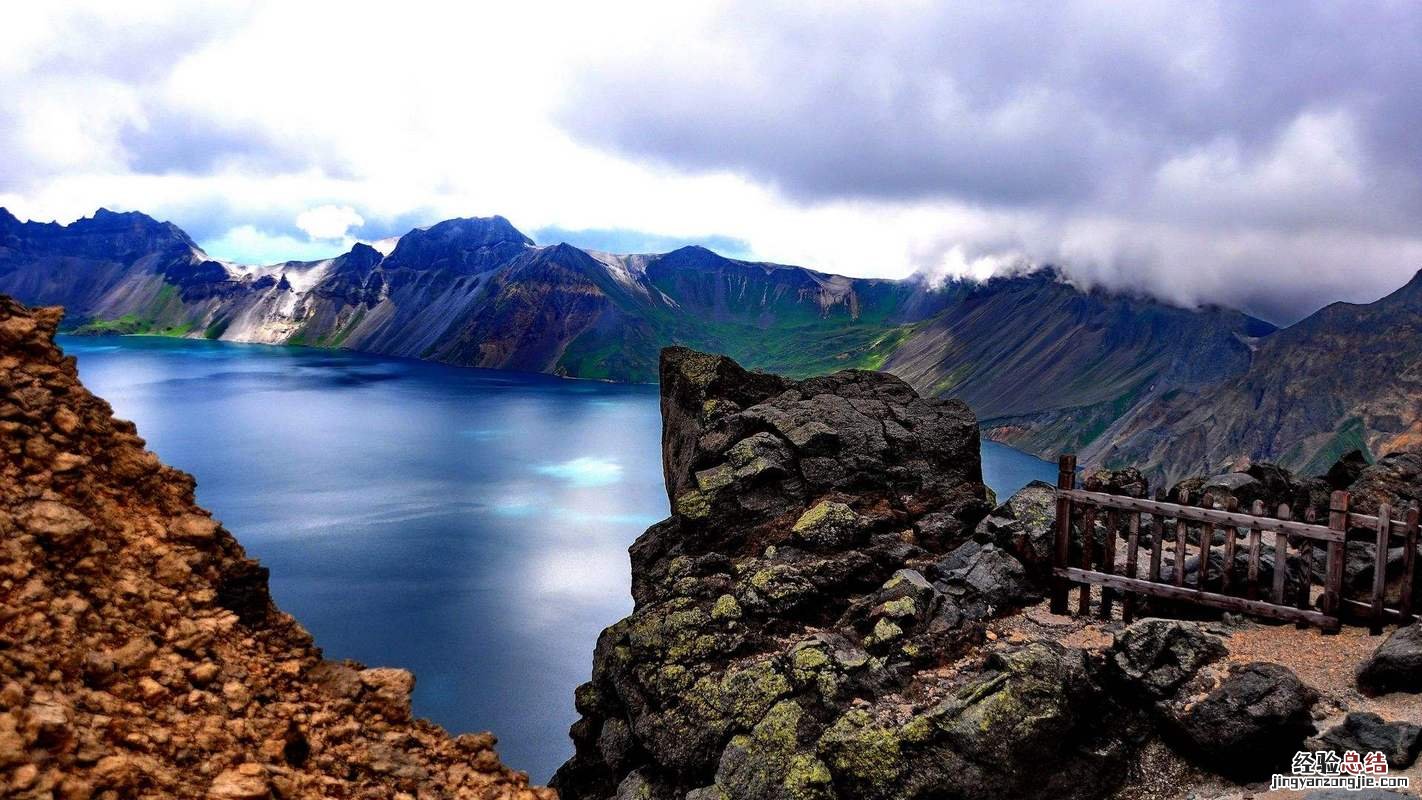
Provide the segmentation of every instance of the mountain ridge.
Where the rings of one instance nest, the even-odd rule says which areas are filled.
[[[805,267],[728,258],[695,244],[664,253],[618,254],[584,250],[566,242],[540,246],[501,216],[448,219],[401,235],[387,254],[361,242],[333,258],[257,266],[213,260],[181,229],[138,212],[101,211],[70,224],[24,222],[0,209],[0,290],[28,303],[66,305],[69,329],[85,332],[137,333],[348,349],[450,363],[616,381],[655,381],[658,350],[670,344],[727,354],[751,367],[802,378],[846,368],[883,369],[899,375],[921,392],[969,401],[989,437],[1045,457],[1074,450],[1088,466],[1135,458],[1165,474],[1219,460],[1249,433],[1225,425],[1220,445],[1153,456],[1152,434],[1185,416],[1182,398],[1219,398],[1230,381],[1251,374],[1279,330],[1243,312],[1216,306],[1186,309],[1139,294],[1078,286],[1054,266],[982,280],[877,279],[840,276]],[[1305,426],[1288,427],[1276,443],[1242,451],[1252,458],[1282,458],[1296,441],[1320,433]],[[1307,330],[1307,321],[1337,313],[1334,305],[1286,330]]]
[[[1303,474],[1319,474],[1343,454],[1359,449],[1369,460],[1422,446],[1422,273],[1421,269],[1407,284],[1375,302],[1364,304],[1335,302],[1262,341],[1248,369],[1232,379],[1144,404],[1119,421],[1115,434],[1087,452],[1087,457],[1103,464],[1132,464],[1173,479],[1192,473],[1224,471],[1257,460],[1272,460]]]

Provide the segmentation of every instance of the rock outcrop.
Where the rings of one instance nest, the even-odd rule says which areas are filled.
[[[853,741],[882,737],[884,747],[901,748],[896,729],[861,709],[848,716],[850,698],[886,697],[981,630],[972,623],[1018,595],[1002,574],[1022,567],[1005,554],[967,542],[969,531],[988,512],[975,418],[960,402],[923,399],[899,379],[879,373],[849,371],[798,383],[744,370],[728,359],[675,348],[664,351],[661,362],[664,462],[673,516],[649,529],[632,547],[634,614],[603,632],[595,654],[593,679],[576,693],[582,719],[572,730],[578,752],[554,780],[564,797],[680,796],[694,789],[755,797],[824,795],[833,784],[870,780],[873,767]]]
[[[981,481],[975,419],[961,403],[922,399],[893,376],[852,371],[800,382],[745,371],[728,359],[672,348],[662,358],[664,466],[673,516],[651,527],[632,547],[634,613],[603,632],[595,652],[592,680],[577,689],[576,754],[553,779],[564,800],[809,800],[953,797],[1091,798],[1108,796],[1126,781],[1145,742],[1192,755],[1212,770],[1229,772],[1237,766],[1208,743],[1212,735],[1264,753],[1256,763],[1275,768],[1275,749],[1306,737],[1310,694],[1281,666],[1257,664],[1216,686],[1203,677],[1225,655],[1222,643],[1193,623],[1147,619],[1126,630],[1106,652],[1026,636],[1004,642],[987,628],[1039,599],[1052,512],[1050,487],[1033,484],[991,512]],[[1113,486],[1143,484],[1137,472],[1099,476]]]
[[[324,661],[305,629],[273,605],[266,588],[267,574],[209,514],[194,504],[192,477],[162,465],[129,423],[113,418],[111,408],[79,385],[73,359],[64,357],[51,339],[62,314],[57,307],[31,310],[0,296],[0,685],[0,777],[10,798],[168,797],[255,800],[262,798],[553,798],[551,790],[528,788],[526,777],[500,765],[489,734],[453,736],[410,714],[411,673]]]

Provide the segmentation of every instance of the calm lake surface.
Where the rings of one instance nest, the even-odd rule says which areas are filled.
[[[566,731],[575,718],[571,690],[589,677],[596,635],[631,609],[627,547],[644,528],[668,514],[660,466],[657,390],[307,349],[140,337],[59,337],[89,389],[110,401],[119,417],[130,419],[165,462],[196,475],[198,500],[234,531],[248,552],[270,567],[274,599],[312,632],[328,657],[412,669],[417,676],[414,710],[456,732],[493,730],[505,762],[545,782],[572,750]],[[1001,445],[983,444],[985,480],[1003,499],[1031,479],[1054,480],[1055,466]]]

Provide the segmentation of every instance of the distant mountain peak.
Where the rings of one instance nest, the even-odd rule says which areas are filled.
[[[400,238],[385,260],[386,266],[422,270],[433,268],[454,267],[464,272],[477,272],[486,269],[523,250],[534,246],[534,242],[501,216],[448,219],[424,228],[413,229]]]
[[[87,221],[101,223],[111,223],[134,222],[156,226],[165,224],[144,213],[136,211],[116,212],[100,206]],[[75,222],[86,222],[82,219]]]
[[[347,262],[353,265],[367,266],[373,266],[381,261],[385,256],[377,249],[365,243],[357,242],[344,257]]]
[[[680,268],[691,267],[717,266],[730,263],[734,261],[702,245],[686,245],[661,255],[658,259],[663,263]]]
[[[407,236],[435,237],[452,240],[456,239],[466,244],[481,246],[510,242],[532,246],[534,242],[510,223],[506,218],[496,215],[489,217],[473,217],[448,219],[425,228],[412,231]]]
[[[540,258],[574,258],[580,260],[594,260],[586,251],[566,242],[560,242],[540,249]]]

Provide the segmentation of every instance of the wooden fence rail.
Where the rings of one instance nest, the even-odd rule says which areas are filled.
[[[1415,506],[1399,513],[1384,504],[1376,516],[1352,513],[1347,491],[1331,494],[1327,524],[1320,524],[1308,508],[1300,521],[1286,503],[1269,515],[1259,500],[1244,514],[1231,496],[1222,508],[1208,493],[1200,498],[1201,505],[1191,505],[1188,494],[1168,503],[1161,492],[1151,499],[1077,489],[1075,456],[1060,458],[1051,607],[1054,613],[1067,614],[1071,588],[1078,586],[1077,614],[1089,614],[1092,586],[1100,587],[1099,614],[1109,619],[1117,595],[1123,595],[1122,610],[1127,622],[1135,616],[1142,596],[1318,626],[1336,632],[1345,618],[1365,618],[1374,634],[1388,621],[1410,622],[1415,616],[1413,589],[1416,573],[1419,515]],[[1345,563],[1350,531],[1366,530],[1375,550],[1371,590],[1365,598],[1346,597]],[[1394,539],[1403,540],[1402,584],[1396,608],[1386,605],[1388,553]],[[1313,598],[1315,548],[1323,548],[1325,561],[1317,602]],[[1145,576],[1140,574],[1141,549],[1147,549]],[[1118,538],[1126,540],[1124,558],[1117,557]],[[1187,580],[1191,563],[1195,567],[1193,580]],[[1218,553],[1218,575],[1211,558]]]

